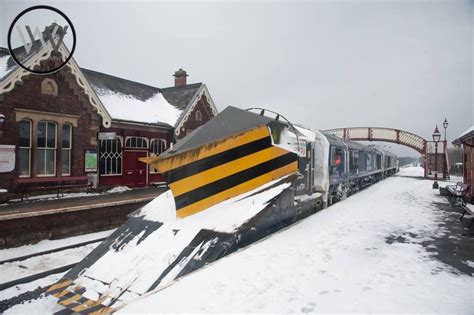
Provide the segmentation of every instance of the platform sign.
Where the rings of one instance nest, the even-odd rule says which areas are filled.
[[[99,132],[98,135],[98,139],[101,140],[112,140],[116,139],[116,133],[114,132]]]
[[[14,170],[15,166],[15,146],[13,145],[0,145],[0,173],[10,172]]]
[[[96,172],[97,170],[97,152],[94,150],[87,150],[85,153],[85,159],[84,157],[85,165],[85,172]]]

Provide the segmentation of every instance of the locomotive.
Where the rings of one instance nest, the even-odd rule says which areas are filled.
[[[158,293],[185,275],[276,232],[396,172],[397,168],[396,156],[388,152],[340,138],[330,134],[293,124],[277,113],[272,118],[265,115],[273,112],[263,109],[244,110],[229,106],[214,118],[181,140],[160,156],[139,159],[162,172],[169,189],[147,205],[131,214],[126,222],[46,291],[59,299],[58,303],[66,308],[63,313],[102,314],[114,312],[142,296]]]

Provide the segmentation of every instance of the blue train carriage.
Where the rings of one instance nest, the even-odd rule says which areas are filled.
[[[383,151],[383,157],[384,177],[387,177],[392,175],[398,172],[399,168],[398,159],[396,155],[392,153],[387,151]]]
[[[330,205],[351,195],[384,178],[384,153],[375,147],[362,144],[335,136],[331,134],[324,134],[328,140],[329,146],[329,155],[327,161],[329,176],[329,189],[327,195],[327,204]]]

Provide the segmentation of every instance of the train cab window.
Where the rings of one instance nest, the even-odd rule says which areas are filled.
[[[335,147],[331,147],[331,165],[335,166],[339,166],[341,164],[342,160],[342,150],[339,148]]]

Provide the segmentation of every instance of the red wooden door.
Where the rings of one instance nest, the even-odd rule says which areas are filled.
[[[123,174],[123,184],[127,186],[134,187],[147,186],[147,165],[144,163],[139,161],[138,158],[143,157],[148,157],[148,151],[124,151]]]

